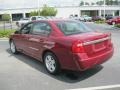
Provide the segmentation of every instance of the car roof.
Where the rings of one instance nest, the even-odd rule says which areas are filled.
[[[31,21],[34,22],[42,22],[40,21],[49,22],[58,22],[71,21],[75,21],[77,20],[67,19],[44,19],[46,20],[41,20]]]
[[[30,16],[33,17],[44,17],[42,16]]]

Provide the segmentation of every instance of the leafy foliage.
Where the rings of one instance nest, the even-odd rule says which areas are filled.
[[[99,5],[103,5],[104,3],[104,1],[97,1],[96,4]]]
[[[11,18],[9,14],[3,14],[2,16],[2,20],[5,21],[10,21]]]
[[[99,20],[94,22],[97,24],[105,24],[105,20]]]
[[[115,26],[119,28],[120,28],[120,24],[116,24]]]
[[[49,7],[46,5],[45,4],[41,11],[40,10],[38,11],[32,11],[30,14],[30,16],[40,16],[38,15],[45,16],[55,16],[57,14],[57,10],[53,7]]]
[[[15,32],[15,30],[0,30],[0,38],[7,37],[9,37],[11,34]]]
[[[79,5],[80,6],[84,6],[84,2],[82,0]]]
[[[30,11],[30,16],[38,16],[38,11],[32,11],[31,13]]]
[[[40,13],[41,16],[55,16],[57,14],[57,10],[53,7],[49,7],[46,5],[45,4]]]

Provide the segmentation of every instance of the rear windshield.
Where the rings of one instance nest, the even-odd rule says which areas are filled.
[[[86,25],[81,22],[77,21],[59,21],[61,22],[57,22],[56,24],[59,29],[66,35],[70,35],[84,33],[91,32],[92,30],[86,26]]]

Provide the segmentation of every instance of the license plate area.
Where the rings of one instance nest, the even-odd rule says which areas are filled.
[[[104,42],[101,42],[93,44],[93,48],[94,52],[97,52],[105,49],[106,48],[104,44]]]

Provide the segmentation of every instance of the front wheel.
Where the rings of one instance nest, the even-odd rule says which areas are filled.
[[[17,54],[18,52],[15,45],[13,41],[10,41],[10,49],[13,54]]]
[[[45,53],[43,60],[44,58],[44,64],[47,71],[51,74],[55,75],[59,73],[60,69],[60,65],[57,58],[53,53],[49,52]]]

